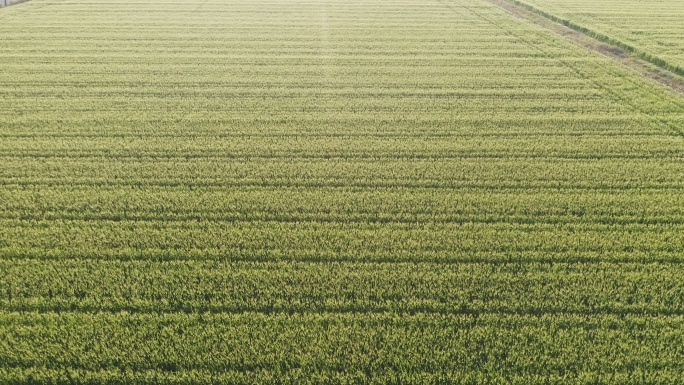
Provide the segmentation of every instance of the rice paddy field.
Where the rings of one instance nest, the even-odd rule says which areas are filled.
[[[584,0],[522,0],[521,3],[532,6],[546,13],[563,19],[620,42],[648,56],[651,60],[659,61],[660,66],[664,64],[684,75],[684,2],[673,0],[604,0],[600,1]]]
[[[0,382],[4,384],[279,384],[675,384],[684,382],[684,99],[635,71],[510,14],[486,0],[235,0],[143,1],[33,0],[1,9],[0,80]]]

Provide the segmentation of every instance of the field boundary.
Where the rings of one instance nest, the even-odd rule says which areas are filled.
[[[6,4],[5,5],[5,0],[0,0],[0,9],[14,5],[30,1],[31,0],[6,0]]]
[[[672,89],[684,97],[684,68],[669,64],[664,60],[606,35],[598,33],[590,29],[566,19],[561,18],[540,9],[518,0],[487,0],[491,3],[518,17],[550,30],[588,49],[612,58],[632,68],[637,70],[645,76],[654,80]]]

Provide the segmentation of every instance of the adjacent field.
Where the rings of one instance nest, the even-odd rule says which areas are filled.
[[[636,0],[610,0],[606,1],[578,0],[567,1],[561,0],[516,0],[517,3],[530,5],[542,11],[586,28],[592,31],[620,42],[639,51],[655,62],[674,70],[684,76],[684,29],[682,25],[684,18],[684,2],[673,0],[650,1]]]
[[[0,48],[0,273],[0,375],[1,383],[253,383],[672,384],[684,382],[684,100],[628,69],[511,15],[484,0],[440,1],[264,1],[110,2],[35,0],[0,11],[5,33]]]

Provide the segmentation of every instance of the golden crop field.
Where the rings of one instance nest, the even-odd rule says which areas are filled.
[[[0,9],[0,327],[0,384],[300,384],[675,384],[684,382],[684,98],[632,69],[509,13],[487,0],[226,0],[153,1],[34,0]]]

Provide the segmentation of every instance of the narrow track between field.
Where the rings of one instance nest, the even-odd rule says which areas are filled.
[[[510,0],[487,0],[491,3],[503,9],[512,15],[530,22],[547,29],[587,49],[611,58],[637,71],[643,75],[675,91],[680,95],[684,97],[684,77],[668,69],[650,62],[627,50],[617,45],[602,41],[579,30],[563,24],[552,19],[553,16],[535,8],[522,5]]]

